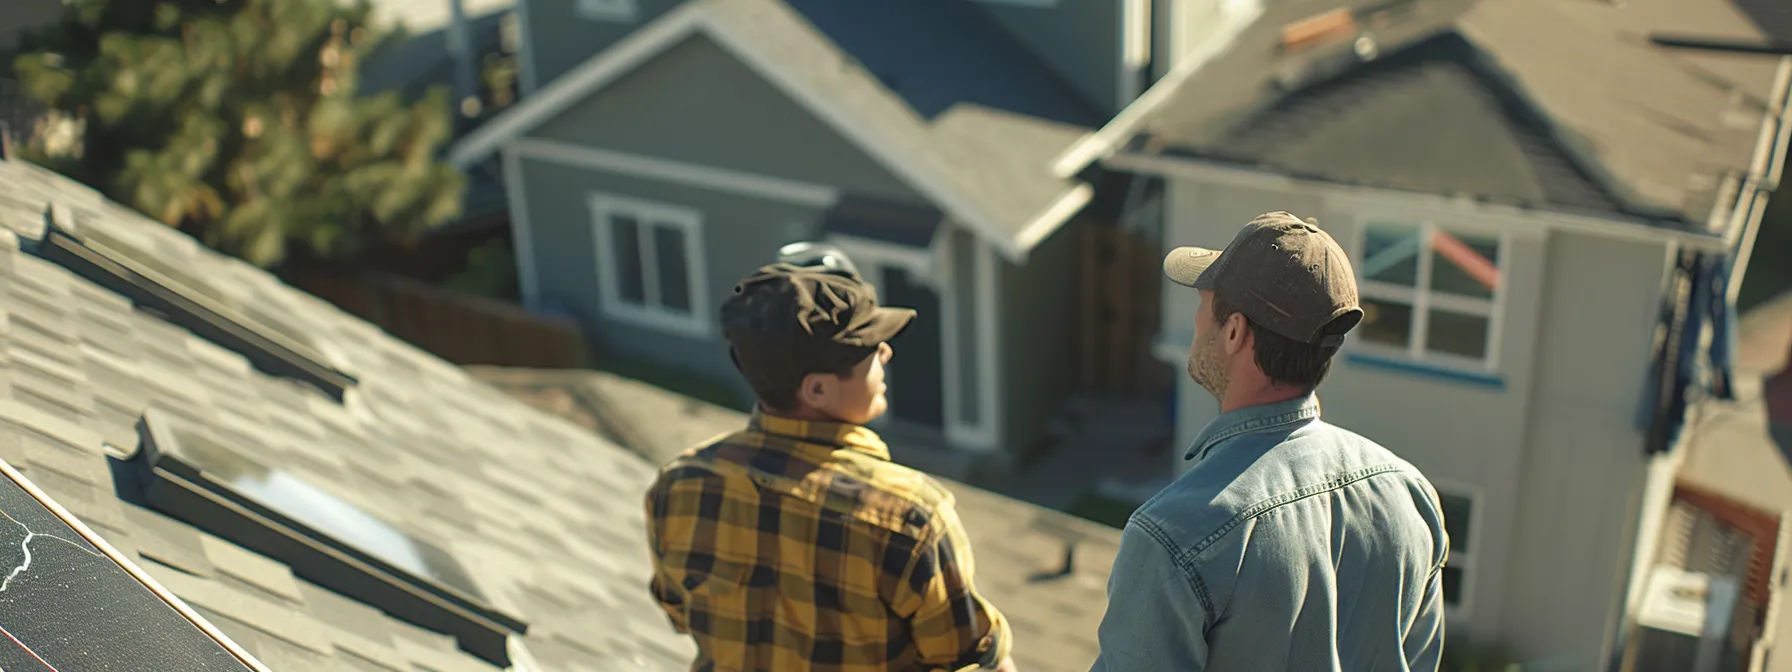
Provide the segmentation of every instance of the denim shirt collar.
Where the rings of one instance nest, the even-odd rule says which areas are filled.
[[[1320,406],[1316,395],[1310,393],[1305,395],[1280,402],[1236,409],[1219,415],[1209,422],[1196,437],[1184,457],[1185,460],[1203,459],[1216,446],[1225,440],[1242,435],[1304,423],[1320,417]]]

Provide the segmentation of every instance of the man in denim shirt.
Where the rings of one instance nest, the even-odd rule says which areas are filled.
[[[1363,319],[1351,263],[1334,240],[1311,221],[1276,211],[1251,221],[1223,251],[1178,247],[1164,261],[1170,280],[1201,292],[1187,372],[1220,401],[1221,413],[1197,436],[1184,458],[1196,461],[1191,469],[1137,510],[1125,527],[1108,589],[1110,605],[1098,632],[1101,649],[1095,672],[1234,670],[1437,670],[1445,626],[1439,574],[1449,551],[1438,495],[1419,470],[1369,439],[1322,421],[1315,393],[1346,333]]]

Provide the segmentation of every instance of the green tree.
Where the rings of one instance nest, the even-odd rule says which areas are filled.
[[[357,64],[400,34],[374,30],[367,1],[309,0],[68,0],[61,22],[22,37],[14,68],[24,90],[56,112],[64,133],[37,133],[26,154],[222,251],[265,267],[283,259],[290,245],[305,245],[324,257],[343,257],[377,241],[406,241],[459,214],[464,176],[436,157],[452,131],[447,92],[439,88],[412,104],[395,94],[357,95]]]

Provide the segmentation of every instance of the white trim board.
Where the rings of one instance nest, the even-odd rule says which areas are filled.
[[[953,227],[943,222],[931,247],[925,250],[847,235],[832,234],[826,240],[839,246],[867,272],[873,267],[902,267],[927,282],[940,298],[941,377],[944,431],[948,443],[957,448],[979,451],[994,450],[997,446],[999,419],[1003,409],[997,405],[1000,391],[994,377],[997,373],[995,327],[994,255],[989,246],[973,236],[972,279],[973,287],[968,295],[957,293]],[[978,368],[979,419],[974,423],[966,422],[960,415],[964,387],[961,367],[972,360]],[[959,301],[974,301],[977,339],[974,353],[961,352]]]
[[[750,18],[761,23],[787,22],[782,28],[814,39],[767,45],[763,36],[742,34],[733,25],[747,9],[710,1],[684,3],[563,75],[536,94],[511,107],[451,148],[449,161],[464,168],[517,139],[689,37],[701,33],[716,41],[741,61],[912,186],[1016,263],[1023,263],[1029,251],[959,185],[940,176],[935,167],[940,159],[915,140],[927,132],[924,123],[895,96],[864,72],[842,65],[828,84],[846,89],[839,97],[823,90],[808,73],[797,74],[785,62],[799,57],[813,62],[842,59],[826,40],[787,7],[772,2],[750,3],[765,11]],[[1050,230],[1062,223],[1039,220],[1025,224],[1022,231]],[[884,128],[867,121],[873,117],[908,128]],[[843,96],[862,103],[853,110],[836,99]],[[1062,213],[1061,207],[1048,207],[1041,217]],[[1079,189],[1067,187],[1073,201]]]
[[[511,224],[512,248],[518,274],[519,292],[524,307],[533,310],[539,310],[541,306],[539,271],[534,248],[534,237],[527,206],[528,196],[524,180],[521,157],[515,149],[507,148],[502,152],[503,177],[508,197],[507,202]]]
[[[638,8],[635,0],[576,0],[576,16],[583,20],[627,23],[635,21],[638,15]]]
[[[1166,177],[1190,179],[1213,184],[1272,190],[1315,192],[1332,208],[1331,203],[1373,204],[1367,207],[1397,207],[1456,213],[1479,217],[1504,217],[1514,234],[1537,236],[1551,230],[1560,230],[1636,242],[1660,243],[1675,242],[1689,249],[1716,251],[1728,249],[1723,236],[1666,229],[1614,214],[1611,218],[1479,202],[1469,199],[1382,188],[1344,185],[1296,178],[1271,172],[1226,166],[1203,162],[1122,152],[1106,160],[1110,166],[1123,170]],[[1355,209],[1362,206],[1346,205],[1342,209]]]
[[[1182,86],[1210,62],[1229,49],[1241,31],[1255,22],[1263,12],[1263,2],[1250,1],[1248,5],[1240,1],[1238,10],[1225,16],[1227,23],[1210,39],[1179,53],[1181,40],[1173,38],[1169,53],[1175,62],[1166,74],[1127,104],[1102,127],[1089,133],[1066,149],[1055,159],[1052,169],[1054,174],[1062,178],[1070,178],[1098,160],[1106,159],[1129,140],[1140,126],[1157,114],[1158,110],[1171,101]],[[1180,32],[1181,19],[1173,8],[1165,19],[1174,23],[1172,31]]]
[[[1001,402],[1000,368],[998,358],[1003,351],[998,347],[1002,336],[999,330],[1003,322],[998,319],[997,273],[996,265],[998,261],[994,248],[984,241],[973,238],[976,254],[974,266],[975,280],[974,292],[978,305],[976,310],[978,362],[981,400],[985,415],[981,429],[966,440],[984,441],[992,450],[999,443],[1003,434],[1003,415],[1005,407]]]
[[[1153,0],[1120,0],[1117,4],[1121,34],[1118,50],[1116,103],[1114,109],[1123,110],[1143,92],[1145,69],[1151,59],[1152,8]]]
[[[694,209],[601,192],[590,192],[587,197],[597,261],[595,269],[602,302],[600,308],[605,317],[643,327],[694,338],[710,337],[712,323],[701,213]],[[659,259],[652,247],[654,228],[674,228],[683,232],[683,252],[688,288],[689,313],[681,314],[660,305],[657,266]],[[618,284],[619,260],[613,245],[613,214],[628,214],[639,228],[637,233],[638,257],[641,262],[644,300],[639,305],[622,300]]]
[[[739,171],[534,138],[521,138],[508,145],[523,157],[558,163],[564,165],[616,173],[713,190],[819,208],[829,208],[841,198],[838,190],[830,186],[755,174]]]

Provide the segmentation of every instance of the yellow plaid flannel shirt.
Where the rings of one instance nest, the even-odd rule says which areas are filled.
[[[747,429],[687,451],[663,467],[646,497],[649,543],[655,566],[650,588],[677,631],[694,636],[699,652],[692,670],[740,672],[963,670],[994,666],[1010,653],[1011,635],[1005,617],[974,590],[972,551],[949,492],[927,475],[891,462],[887,446],[872,430],[860,426],[786,419],[755,413]]]

